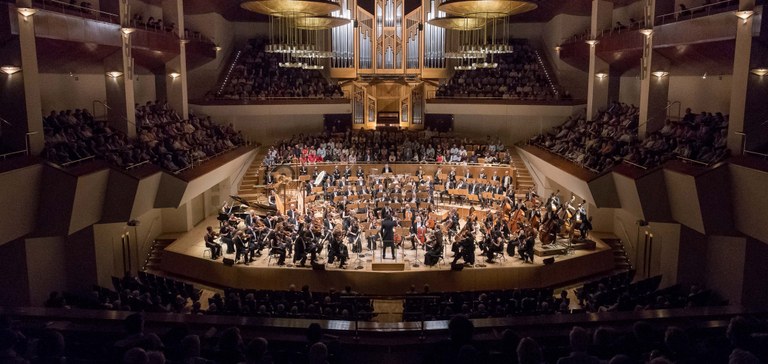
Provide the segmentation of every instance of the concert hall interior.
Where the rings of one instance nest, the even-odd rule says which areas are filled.
[[[274,363],[328,362],[493,363],[618,362],[768,362],[768,264],[768,189],[768,19],[763,19],[764,0],[6,0],[0,1],[0,297],[1,361],[43,363],[62,356],[74,363],[153,362],[163,355],[169,362]]]

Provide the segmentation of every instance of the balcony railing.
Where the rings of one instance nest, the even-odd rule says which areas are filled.
[[[80,17],[90,18],[95,20],[104,21],[116,24],[120,24],[120,18],[118,14],[100,11],[93,9],[89,6],[84,6],[56,0],[45,0],[43,1],[34,1],[33,3],[36,8]]]
[[[655,25],[659,25],[702,17],[737,9],[738,7],[738,0],[727,0],[714,3],[680,10],[674,12],[661,15],[656,17]]]

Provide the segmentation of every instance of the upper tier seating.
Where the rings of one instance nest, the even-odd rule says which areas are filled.
[[[191,115],[189,120],[183,120],[165,104],[147,102],[147,105],[136,107],[137,138],[131,141],[122,133],[111,128],[103,121],[96,121],[86,109],[68,110],[57,113],[53,111],[44,120],[45,148],[41,155],[50,161],[62,165],[92,157],[103,159],[114,165],[124,168],[147,162],[151,162],[170,172],[176,172],[186,168],[194,162],[202,161],[244,144],[243,136],[230,126],[217,125],[209,117],[203,118]]]
[[[535,50],[525,42],[513,43],[514,53],[495,55],[493,61],[498,63],[498,67],[489,69],[485,68],[465,71],[459,70],[446,82],[440,85],[435,96],[439,98],[501,98],[519,100],[553,100],[555,96],[545,72],[539,63]]]
[[[663,128],[652,133],[642,141],[638,137],[638,128],[639,109],[633,105],[613,102],[592,121],[586,121],[584,114],[570,117],[565,122],[550,133],[537,135],[530,139],[530,143],[546,149],[590,170],[601,172],[608,169],[624,160],[649,168],[657,166],[668,160],[678,156],[708,164],[716,163],[729,156],[729,151],[726,147],[728,123],[728,118],[719,112],[715,114],[704,112],[698,115],[694,114],[688,108],[680,123],[667,120]]]
[[[234,67],[223,90],[217,97],[227,99],[238,99],[242,100],[272,98],[329,98],[342,97],[343,93],[339,85],[327,81],[319,71],[299,68],[285,68],[279,67],[283,55],[265,52],[265,39],[252,39],[240,56],[237,63]]]

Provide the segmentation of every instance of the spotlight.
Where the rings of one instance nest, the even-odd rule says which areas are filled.
[[[601,80],[609,76],[607,75],[609,74],[602,72],[600,72],[595,74],[596,77]]]
[[[653,33],[654,32],[652,28],[644,28],[639,30],[641,34],[645,35],[646,37],[650,37]]]
[[[37,11],[37,9],[32,8],[20,7],[22,8],[17,8],[17,12],[23,16],[25,21],[27,21],[29,17],[34,15]]]
[[[590,47],[595,47],[599,42],[599,40],[593,39],[588,39],[590,40],[586,40],[585,43],[590,45]]]
[[[123,75],[123,73],[118,71],[110,71],[105,74],[113,79],[115,79]]]
[[[737,17],[743,20],[743,23],[746,23],[749,18],[753,15],[754,15],[754,11],[752,10],[745,10],[743,11],[738,11],[733,14],[737,16]]]
[[[766,75],[768,75],[768,68],[754,68],[756,69],[752,69],[751,72],[752,73],[760,77],[762,77]]]
[[[181,74],[177,72],[173,72],[168,75],[174,80],[181,76]]]
[[[669,73],[665,71],[655,71],[651,73],[658,78],[662,78],[668,75],[669,75]]]

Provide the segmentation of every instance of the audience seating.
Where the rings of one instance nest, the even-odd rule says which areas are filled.
[[[137,132],[137,139],[129,140],[125,134],[114,130],[104,121],[98,121],[85,109],[68,110],[59,112],[52,111],[50,115],[43,120],[45,140],[45,147],[41,155],[46,159],[54,163],[65,166],[72,163],[92,158],[99,158],[123,169],[149,162],[157,165],[170,172],[177,172],[186,168],[244,144],[244,139],[241,133],[235,131],[231,125],[227,126],[216,124],[208,117],[200,117],[191,115],[189,120],[183,120],[166,104],[149,102],[136,108]]]
[[[555,98],[548,78],[538,61],[538,57],[534,49],[525,40],[513,43],[514,53],[494,55],[494,62],[499,65],[495,68],[480,68],[473,70],[457,70],[448,81],[440,85],[436,93],[436,97],[441,98],[501,98],[517,100],[551,100]]]
[[[228,83],[216,93],[216,98],[241,100],[275,98],[331,98],[342,97],[343,93],[340,86],[330,82],[317,70],[307,70],[300,68],[284,68],[279,66],[283,55],[265,52],[266,41],[260,38],[250,40],[246,49],[242,52],[228,77]]]
[[[534,136],[529,142],[572,161],[581,166],[596,172],[602,172],[625,160],[633,164],[648,168],[655,167],[672,158],[681,157],[707,164],[713,164],[726,158],[730,153],[727,147],[728,118],[719,112],[715,114],[704,112],[698,115],[694,114],[688,109],[680,122],[666,121],[664,127],[651,133],[643,141],[638,138],[638,127],[639,109],[633,105],[613,102],[604,111],[600,111],[593,121],[587,121],[583,114],[572,116],[551,132]]]

